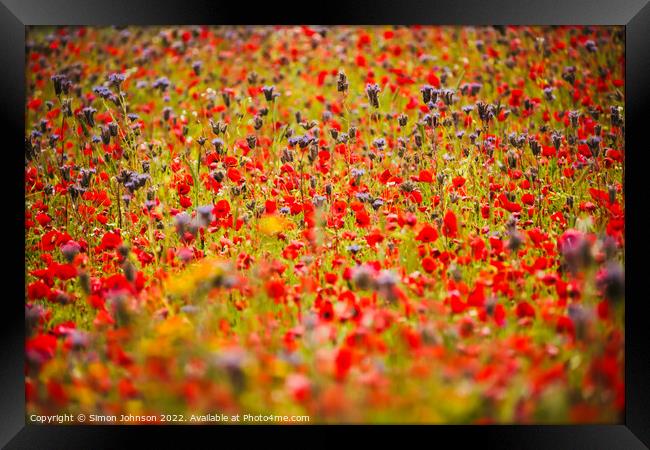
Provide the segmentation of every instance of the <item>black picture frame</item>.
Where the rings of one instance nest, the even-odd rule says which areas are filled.
[[[634,449],[650,447],[650,395],[647,386],[650,375],[650,360],[647,318],[644,314],[643,249],[647,247],[647,235],[642,225],[645,169],[648,142],[645,127],[646,108],[650,107],[650,5],[647,0],[608,1],[604,0],[503,0],[385,1],[344,3],[315,3],[282,7],[275,2],[266,4],[188,0],[182,2],[134,0],[85,1],[81,0],[1,0],[0,11],[1,59],[0,82],[2,123],[8,128],[0,142],[6,161],[2,178],[5,213],[5,263],[2,301],[3,321],[0,349],[0,397],[2,416],[0,423],[0,444],[10,448],[120,448],[135,443],[136,434],[146,433],[148,438],[164,439],[165,447],[191,435],[222,434],[226,429],[245,441],[252,436],[272,439],[281,446],[293,429],[325,431],[321,442],[345,442],[351,427],[290,427],[256,426],[253,434],[247,427],[223,427],[39,426],[25,424],[24,349],[24,267],[20,266],[25,250],[18,237],[24,233],[23,164],[22,149],[24,136],[25,74],[25,25],[82,25],[299,24],[309,23],[328,24],[542,25],[582,24],[587,25],[625,25],[626,34],[626,297],[626,407],[624,423],[619,425],[551,426],[418,426],[396,432],[398,439],[410,441],[416,432],[427,442],[466,442],[470,440],[482,447],[529,449],[566,448],[612,449],[617,448]],[[362,427],[357,428],[368,437],[383,440],[394,427]],[[178,439],[171,440],[170,431]]]

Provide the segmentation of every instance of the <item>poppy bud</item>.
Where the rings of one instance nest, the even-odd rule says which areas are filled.
[[[317,145],[311,145],[309,149],[308,158],[311,163],[312,163],[317,159],[318,155],[318,149]]]
[[[266,101],[271,102],[273,102],[280,94],[275,92],[275,86],[264,86],[263,88],[262,86],[262,91],[265,97]]]
[[[318,126],[318,122],[314,120],[309,121],[301,122],[300,125],[306,130],[310,130],[316,126],[317,124]],[[317,130],[314,130],[314,133],[317,133]]]
[[[61,251],[68,263],[71,263],[76,255],[78,254],[81,248],[79,244],[72,240],[62,246],[61,247]]]
[[[448,272],[450,277],[456,282],[460,282],[462,279],[462,274],[458,266],[454,263],[452,263],[449,268]]]
[[[28,335],[32,335],[45,315],[45,311],[43,307],[39,305],[25,305],[25,329]]]
[[[387,301],[393,302],[397,300],[397,294],[395,289],[397,284],[399,280],[396,274],[389,270],[382,270],[377,277],[375,281],[376,288],[379,294],[383,296]]]
[[[588,40],[584,43],[584,47],[588,52],[592,53],[597,52],[598,48],[596,44],[593,40]]]
[[[547,87],[543,89],[544,97],[545,95],[546,100],[551,101],[555,99],[555,97],[553,94],[553,88],[551,87]]]
[[[65,75],[61,74],[56,74],[51,77],[55,91],[55,95],[58,97],[63,93],[67,94],[69,90],[71,83],[69,79]]]
[[[95,127],[94,114],[98,111],[94,108],[90,107],[87,107],[82,109],[83,116],[90,127]]]
[[[489,105],[479,100],[476,104],[478,114],[481,121],[485,122],[489,122],[494,116],[494,110],[492,105]]]
[[[195,75],[200,76],[201,73],[202,63],[201,61],[196,61],[192,64],[192,68],[195,74]]]
[[[412,181],[408,180],[404,182],[400,185],[401,192],[402,191],[406,193],[409,193],[415,190],[415,185]]]
[[[255,130],[259,130],[261,129],[263,125],[263,121],[261,117],[259,115],[255,115],[253,119],[253,125]]]
[[[287,163],[293,162],[294,160],[293,152],[287,148],[286,148],[282,151],[280,159],[282,163],[286,164]]]
[[[109,130],[108,127],[104,126],[101,130],[101,138],[104,145],[109,145],[110,143],[111,135]]]
[[[70,167],[68,166],[63,166],[59,168],[62,178],[67,182],[71,181],[70,180]]]
[[[588,266],[593,262],[590,243],[583,234],[575,230],[568,230],[558,239],[558,248],[564,259],[563,264],[573,275],[577,275],[578,271]]]
[[[434,88],[433,87],[429,85],[424,85],[420,90],[422,94],[422,98],[423,102],[425,105],[432,101]]]
[[[123,326],[129,324],[131,320],[131,312],[129,309],[128,300],[126,296],[121,294],[113,294],[108,300],[108,302],[111,307],[114,316],[119,326]]]
[[[350,127],[348,131],[348,135],[351,142],[354,143],[356,142],[357,132],[357,128],[355,127]]]
[[[379,108],[379,102],[378,95],[380,91],[380,89],[379,85],[375,83],[376,84],[367,84],[366,89],[366,93],[369,101],[371,105],[375,108]]]
[[[561,144],[562,136],[562,135],[557,132],[553,132],[551,136],[552,141],[553,145],[556,150],[559,150]]]
[[[452,104],[453,103],[454,95],[455,93],[453,89],[445,89],[441,91],[442,98],[444,103],[448,106]]]
[[[610,185],[609,187],[608,185],[608,190],[609,200],[610,204],[613,204],[615,202],[616,198],[616,187],[612,185]]]
[[[510,168],[512,169],[516,168],[517,164],[517,156],[515,152],[511,150],[510,149],[507,153],[507,161]]]
[[[191,218],[186,212],[182,212],[174,216],[174,222],[175,228],[177,233],[181,236],[185,233],[189,225]]]
[[[248,135],[246,138],[247,143],[249,147],[251,150],[255,149],[257,141],[257,137],[254,135]]]
[[[518,250],[523,244],[524,239],[522,234],[513,227],[509,233],[509,239],[507,244],[507,248],[514,253],[518,251]]]
[[[364,265],[362,266],[358,266],[353,269],[352,280],[356,288],[360,290],[366,290],[372,287],[373,283],[373,271],[369,268]]]
[[[457,126],[459,122],[460,117],[460,113],[457,111],[453,111],[452,114],[452,119],[455,126]]]
[[[155,89],[159,89],[161,92],[165,92],[169,87],[171,83],[170,82],[166,77],[160,77],[154,81],[151,86]]]
[[[601,138],[597,136],[592,136],[588,139],[587,139],[586,143],[590,150],[594,158],[598,157],[598,156],[600,152],[600,146]]]
[[[597,284],[607,299],[614,302],[623,300],[625,295],[625,279],[624,270],[618,262],[611,261],[602,269],[597,276]]]
[[[338,75],[337,86],[337,91],[340,92],[347,92],[348,88],[348,83],[346,74],[342,71],[339,71]]]
[[[562,74],[562,78],[566,81],[572,86],[575,82],[576,72],[576,68],[573,66],[569,66],[564,68]]]
[[[31,139],[27,138],[25,138],[25,156],[28,161],[34,158],[37,154],[35,147],[32,144]]]
[[[135,280],[136,274],[136,270],[134,266],[131,262],[127,260],[123,265],[123,270],[125,277],[129,282],[133,283]]]
[[[615,106],[611,106],[610,109],[610,119],[611,125],[615,127],[619,127],[623,126],[623,120],[620,114],[620,110],[619,107]]]
[[[126,258],[129,254],[130,252],[130,248],[126,245],[123,244],[118,247],[118,252],[122,258]]]
[[[423,138],[421,134],[417,133],[414,137],[415,143],[418,148],[421,148],[423,143]]]
[[[268,107],[264,106],[265,107],[261,107],[258,111],[258,115],[261,117],[264,117],[268,115],[269,110]]]
[[[215,150],[218,154],[222,154],[223,153],[224,141],[218,138],[216,138],[211,141],[211,142],[215,149]]]

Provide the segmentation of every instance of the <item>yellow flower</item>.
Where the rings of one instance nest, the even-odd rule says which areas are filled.
[[[131,400],[127,401],[125,406],[126,414],[138,415],[142,415],[144,414],[144,410],[142,401],[138,400]]]
[[[172,295],[192,294],[201,284],[217,280],[225,274],[225,261],[215,258],[207,258],[191,265],[181,272],[170,278],[166,283],[167,292]]]
[[[258,228],[260,232],[268,236],[272,236],[284,230],[287,230],[290,226],[290,222],[283,217],[274,215],[272,216],[266,216],[260,219],[258,224]]]
[[[163,339],[143,339],[139,345],[139,350],[145,355],[149,357],[160,357],[164,358],[172,355],[172,348],[170,344],[169,340]]]
[[[163,339],[179,339],[190,338],[193,331],[193,327],[189,320],[185,316],[176,315],[168,318],[161,323],[156,328],[157,336]]]
[[[95,396],[93,390],[86,386],[80,386],[72,390],[74,396],[77,400],[82,408],[87,409],[92,408],[95,403]]]
[[[63,377],[68,371],[66,363],[61,359],[55,358],[45,363],[39,375],[39,377],[42,381],[46,381],[52,378],[56,378],[55,379]]]

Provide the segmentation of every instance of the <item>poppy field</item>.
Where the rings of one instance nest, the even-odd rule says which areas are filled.
[[[27,416],[56,414],[130,416],[133,423],[190,422],[191,415],[240,414],[308,417],[308,423],[619,423],[624,413],[625,194],[624,189],[624,29],[620,27],[439,27],[198,26],[194,27],[32,27],[27,30],[25,134],[25,380]]]

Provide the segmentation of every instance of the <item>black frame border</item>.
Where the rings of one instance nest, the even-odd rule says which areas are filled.
[[[70,426],[66,427],[26,425],[24,390],[24,268],[17,264],[24,256],[24,245],[12,236],[24,234],[24,192],[22,151],[16,150],[24,146],[25,46],[25,27],[29,25],[149,25],[309,23],[330,24],[534,25],[626,25],[626,249],[626,408],[624,425],[496,426],[419,426],[401,430],[402,440],[421,432],[437,443],[441,438],[460,443],[472,442],[487,447],[530,449],[565,448],[579,449],[650,448],[650,394],[646,387],[650,379],[649,328],[643,310],[642,248],[647,248],[647,235],[642,228],[643,180],[648,142],[644,128],[646,108],[650,105],[650,3],[646,0],[490,0],[440,0],[427,2],[420,0],[357,2],[353,4],[306,4],[283,7],[276,2],[263,4],[226,3],[207,0],[185,0],[180,4],[170,0],[110,0],[89,2],[82,0],[0,0],[0,41],[4,50],[0,55],[0,112],[3,124],[10,130],[0,142],[9,158],[9,173],[2,177],[4,198],[15,214],[7,214],[8,268],[17,274],[7,273],[3,302],[4,322],[0,329],[0,412],[0,444],[8,448],[118,448],[134,446],[136,434],[162,439],[166,447],[182,441],[170,438],[170,432],[182,439],[229,431],[245,441],[253,435],[244,427],[206,427]],[[328,427],[312,426],[297,429],[326,431],[326,440],[335,443],[347,438],[351,427],[342,426]],[[294,427],[254,426],[257,437],[267,434],[277,443],[286,442],[285,437]],[[383,440],[394,427],[359,426],[365,435]]]

